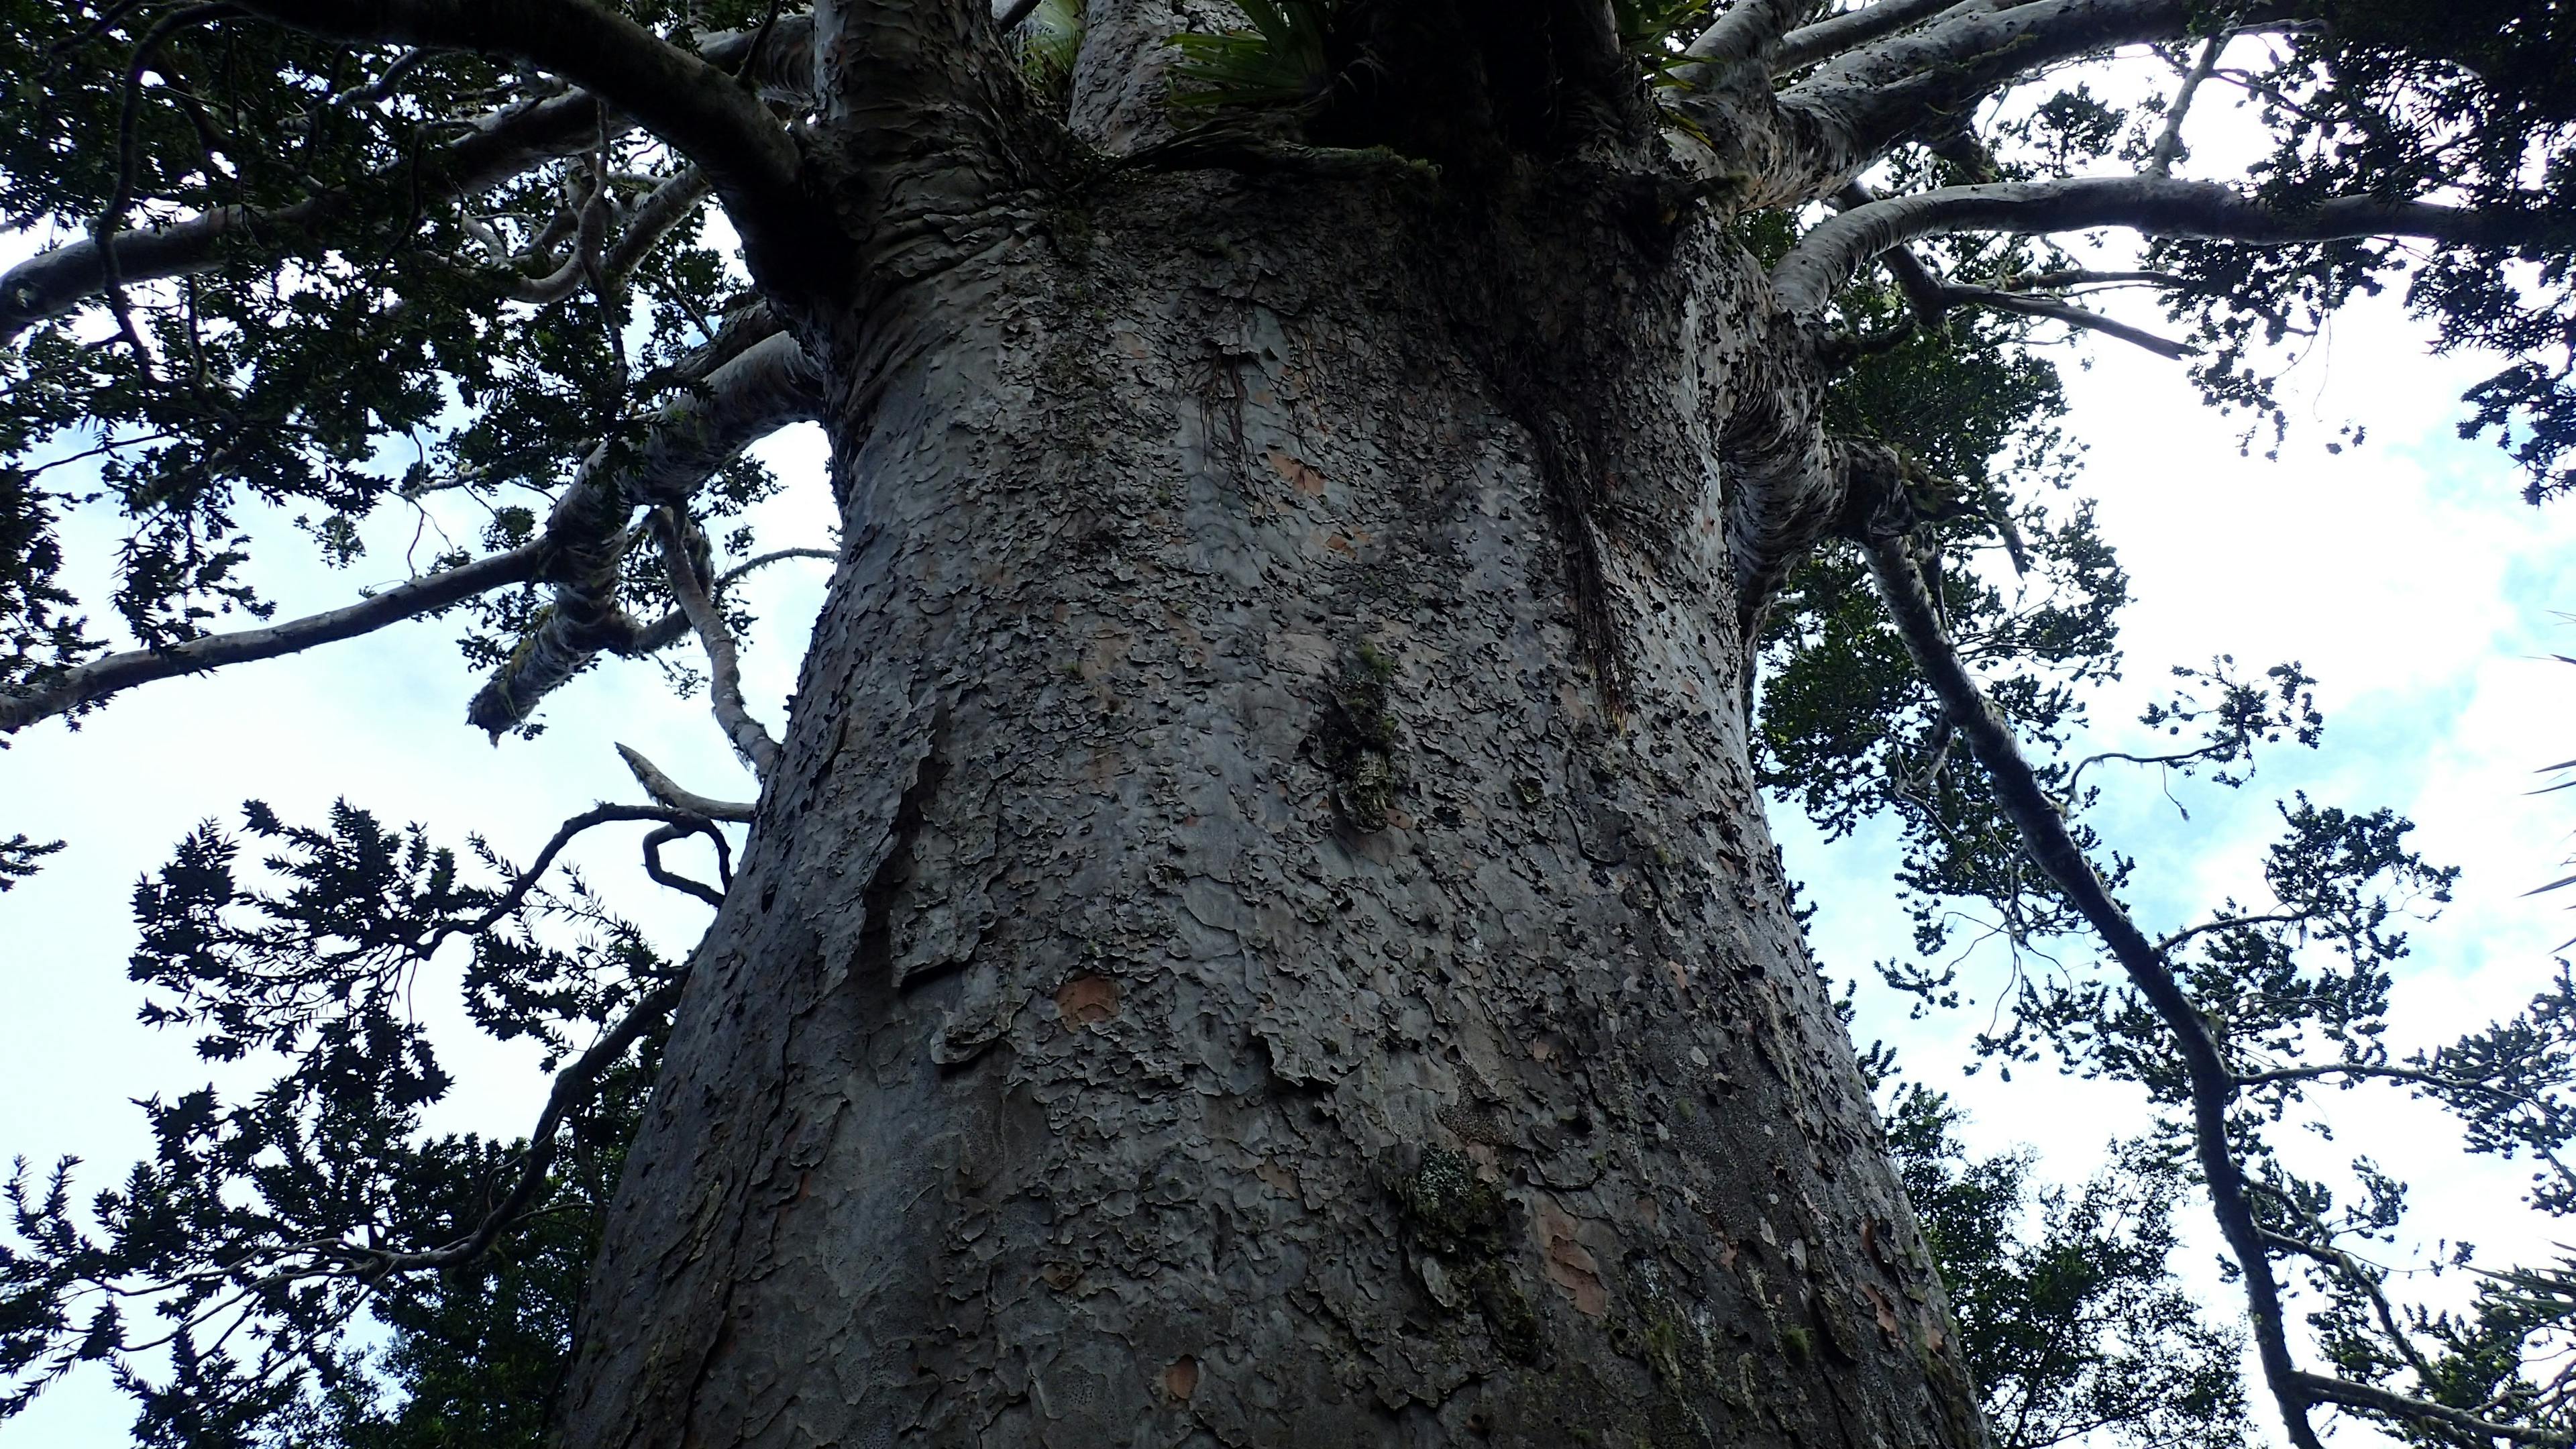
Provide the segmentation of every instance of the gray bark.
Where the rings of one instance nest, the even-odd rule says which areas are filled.
[[[1538,194],[1473,225],[1406,184],[1207,177],[1101,189],[894,291],[823,358],[845,551],[741,870],[697,961],[597,1267],[562,1430],[569,1445],[1981,1445],[1944,1304],[1824,987],[1805,955],[1750,773],[1719,423],[1752,375],[1763,280],[1710,226],[1640,236],[1634,217]]]

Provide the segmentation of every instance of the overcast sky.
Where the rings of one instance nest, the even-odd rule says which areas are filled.
[[[2191,793],[2185,822],[2148,775],[2117,779],[2097,822],[2111,845],[2141,862],[2131,900],[2151,929],[2183,924],[2247,883],[2276,823],[2269,801],[2298,787],[2323,803],[2410,814],[2427,858],[2465,868],[2455,904],[2417,934],[2397,990],[2396,1046],[2432,1045],[2518,1007],[2551,975],[2550,949],[2576,931],[2558,899],[2525,896],[2569,850],[2576,797],[2531,795],[2535,767],[2576,754],[2576,669],[2546,656],[2576,652],[2576,510],[2525,507],[2514,470],[2490,448],[2451,435],[2475,363],[2427,359],[2418,330],[2381,304],[2344,316],[2300,368],[2297,428],[2279,463],[2239,457],[2233,427],[2203,411],[2175,365],[2112,343],[2067,352],[2075,434],[2091,447],[2082,484],[2135,581],[2125,634],[2129,676],[2096,704],[2105,744],[2141,739],[2129,722],[2166,667],[2229,651],[2251,668],[2298,658],[2316,678],[2329,729],[2317,753],[2274,751],[2243,793]],[[543,738],[491,747],[462,721],[473,683],[452,649],[453,623],[418,622],[309,654],[146,687],[72,731],[51,723],[22,734],[0,758],[0,830],[71,842],[0,908],[0,1155],[85,1157],[84,1192],[104,1185],[147,1147],[133,1096],[185,1090],[209,1078],[179,1038],[142,1029],[122,966],[135,938],[126,895],[188,828],[209,817],[237,826],[245,797],[311,821],[338,795],[453,844],[475,830],[524,860],[563,817],[597,800],[638,798],[609,742],[632,743],[702,793],[747,796],[752,788],[698,703],[675,701],[649,666],[597,669],[549,701]],[[1959,1075],[1963,1037],[1985,1022],[1999,961],[1969,964],[1980,1009],[1916,1024],[1864,984],[1860,1037],[1898,1040],[1909,1074],[1959,1094],[1980,1148],[2036,1145],[2050,1177],[2079,1178],[2139,1116],[2128,1093],[2028,1069],[2013,1084]],[[2422,1235],[2544,1245],[2547,1231],[2511,1212],[2512,1172],[2459,1167],[2443,1123],[2404,1100],[2345,1098],[2340,1148],[2367,1152],[2415,1180]],[[1773,813],[1791,864],[1819,908],[1812,941],[1828,969],[1847,975],[1908,949],[1909,923],[1891,906],[1885,838],[1818,843],[1789,810]],[[518,1135],[543,1095],[529,1055],[450,1032],[446,1048],[463,1084],[434,1125]],[[774,724],[819,593],[821,564],[782,564],[749,593],[764,621],[745,660],[751,697]],[[103,1384],[70,1383],[0,1430],[0,1440],[73,1449],[123,1445],[130,1412]],[[791,486],[765,513],[767,546],[825,541],[830,513],[817,438],[807,429],[768,446]],[[327,607],[403,574],[407,526],[373,536],[375,551],[351,572],[273,571],[284,613]],[[707,915],[695,902],[631,888],[625,897],[677,947]],[[602,883],[633,880],[634,832],[600,832],[579,853]],[[116,536],[87,522],[66,537],[87,585],[102,576]],[[453,1021],[452,979],[423,980],[422,1014]],[[2331,457],[2321,447],[2347,419],[2369,424],[2368,445]]]

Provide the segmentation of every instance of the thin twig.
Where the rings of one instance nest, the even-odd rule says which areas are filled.
[[[517,1181],[501,1202],[468,1234],[442,1247],[422,1251],[396,1252],[358,1244],[341,1244],[339,1253],[349,1260],[364,1265],[373,1282],[387,1276],[455,1266],[473,1260],[489,1248],[531,1204],[545,1184],[562,1122],[575,1105],[593,1089],[597,1078],[651,1027],[677,1004],[687,979],[685,973],[673,977],[639,999],[628,1014],[555,1078],[548,1100],[531,1132]]]

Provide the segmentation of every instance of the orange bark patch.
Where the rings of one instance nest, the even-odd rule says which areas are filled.
[[[1075,977],[1064,983],[1054,995],[1060,1018],[1070,1026],[1086,1026],[1109,1020],[1117,1014],[1119,997],[1116,982],[1104,977],[1085,975]]]
[[[1545,1244],[1544,1269],[1548,1279],[1566,1294],[1579,1312],[1597,1319],[1607,1314],[1607,1290],[1592,1254],[1576,1238],[1577,1225],[1570,1217],[1552,1208],[1543,1208],[1539,1215],[1539,1226]]]
[[[1308,497],[1320,497],[1326,488],[1326,479],[1318,470],[1302,460],[1273,448],[1266,455],[1266,461],[1271,469],[1298,493]]]
[[[1255,1166],[1256,1176],[1266,1185],[1283,1196],[1298,1197],[1298,1184],[1295,1174],[1289,1169],[1273,1160],[1265,1158]]]
[[[1163,1375],[1163,1383],[1166,1390],[1174,1399],[1185,1401],[1191,1398],[1199,1382],[1200,1368],[1194,1357],[1184,1355],[1168,1366]]]
[[[1877,1323],[1890,1346],[1894,1346],[1899,1340],[1900,1323],[1895,1313],[1891,1300],[1874,1285],[1863,1284],[1863,1291],[1873,1306]]]

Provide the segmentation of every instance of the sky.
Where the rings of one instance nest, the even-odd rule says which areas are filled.
[[[2576,508],[2524,506],[2517,474],[2491,447],[2452,435],[2475,361],[2426,357],[2419,330],[2383,302],[2341,316],[2295,373],[2294,433],[2279,462],[2240,455],[2232,425],[2205,412],[2174,364],[2110,342],[2067,350],[2072,433],[2090,449],[2080,483],[2133,578],[2125,678],[2096,699],[2099,748],[2143,739],[2130,721],[2172,663],[2302,661],[2329,722],[2319,751],[2274,750],[2245,791],[2185,794],[2186,820],[2147,773],[2116,777],[2094,820],[2112,846],[2141,862],[2129,899],[2151,930],[2184,924],[2246,885],[2276,822],[2269,802],[2293,789],[2347,808],[2393,807],[2418,822],[2417,848],[2464,871],[2453,904],[2416,932],[2392,1013],[2398,1050],[2443,1041],[2517,1008],[2552,975],[2552,948],[2576,932],[2561,898],[2527,896],[2575,846],[2576,797],[2532,795],[2537,768],[2576,752],[2576,669],[2549,656],[2576,650]],[[290,820],[317,818],[337,795],[452,844],[477,831],[524,860],[564,817],[598,800],[640,799],[610,744],[631,743],[698,792],[747,798],[752,787],[699,702],[676,700],[649,666],[596,669],[549,701],[543,737],[492,746],[462,722],[474,683],[449,646],[454,624],[423,620],[307,654],[149,686],[81,724],[28,730],[0,754],[0,830],[71,842],[0,908],[0,1156],[85,1157],[84,1188],[100,1187],[147,1147],[133,1098],[218,1081],[177,1036],[144,1029],[122,966],[135,941],[127,894],[187,830],[209,818],[237,827],[243,799],[264,799]],[[1891,903],[1892,844],[1881,831],[1827,843],[1784,807],[1772,812],[1790,867],[1818,908],[1811,943],[1830,973],[1863,977],[1858,1037],[1896,1041],[1909,1076],[1952,1092],[1970,1112],[1969,1140],[1982,1151],[2036,1147],[2044,1178],[2078,1179],[2143,1118],[2129,1093],[2028,1068],[2012,1083],[1960,1070],[2001,975],[1992,954],[1966,963],[1975,1008],[1921,1022],[1873,986],[1867,963],[1906,952],[1910,925]],[[2398,1095],[2340,1100],[2341,1148],[2368,1152],[2415,1181],[2420,1239],[2472,1235],[2483,1245],[2545,1249],[2548,1229],[2513,1211],[2514,1173],[2458,1158],[2443,1122]],[[748,697],[775,725],[820,591],[823,564],[791,561],[756,579],[746,597],[763,619],[745,654]],[[430,1125],[518,1135],[543,1097],[530,1053],[445,1034],[462,1085]],[[0,1428],[0,1443],[87,1449],[123,1445],[130,1412],[104,1383],[81,1377]],[[764,446],[790,486],[762,511],[767,547],[828,542],[830,511],[818,436],[806,428]],[[379,530],[354,571],[286,571],[273,585],[285,614],[332,606],[403,573],[407,526]],[[674,946],[694,938],[705,908],[648,888],[621,897]],[[599,881],[631,880],[637,831],[597,833],[575,851]],[[89,520],[66,536],[78,566],[101,578],[115,535]],[[429,973],[418,986],[422,1015],[455,1023],[452,982]],[[2346,420],[2368,423],[2369,443],[2332,456],[2322,446]],[[2190,1267],[2222,1304],[2203,1234]]]

